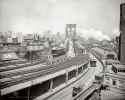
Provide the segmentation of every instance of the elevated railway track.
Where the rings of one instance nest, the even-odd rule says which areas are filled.
[[[31,66],[31,68],[27,68],[27,70],[24,68],[23,68],[16,70],[17,69],[10,71],[12,70],[8,71],[3,71],[1,74],[0,85],[0,89],[1,89],[14,85],[28,81],[32,80],[36,78],[41,77],[45,75],[46,75],[57,72],[57,71],[68,68],[74,65],[78,65],[83,63],[87,63],[89,59],[87,55],[86,56],[82,56],[76,57],[73,58],[68,61],[54,65],[45,66],[39,65],[42,67],[37,67],[34,69],[33,70]]]
[[[19,69],[19,68],[29,67],[33,65],[40,64],[40,63],[43,63],[40,59],[37,59],[38,60],[26,61],[25,59],[24,61],[22,62],[22,60],[20,61],[19,59],[18,62],[13,62],[13,61],[9,63],[9,62],[2,62],[3,64],[0,65],[2,67],[0,67],[0,72],[3,72],[3,71],[9,71],[9,70]],[[4,63],[5,63],[5,64]]]

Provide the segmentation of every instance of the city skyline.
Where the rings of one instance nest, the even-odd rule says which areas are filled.
[[[38,0],[34,2],[33,0],[10,0],[12,1],[6,0],[1,0],[0,3],[1,12],[0,15],[0,22],[1,20],[0,27],[0,31],[5,31],[10,30],[18,32],[29,33],[39,32],[41,33],[47,30],[51,30],[54,33],[58,32],[64,33],[65,25],[66,24],[74,23],[77,24],[77,30],[82,36],[87,37],[87,38],[92,36],[98,39],[99,37],[102,39],[108,39],[113,36],[117,34],[119,34],[119,16],[120,10],[119,8],[120,4],[120,0],[107,0],[103,1],[95,0],[76,0],[45,0],[47,1],[42,0]]]

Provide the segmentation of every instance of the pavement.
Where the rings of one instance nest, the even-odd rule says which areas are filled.
[[[101,93],[101,100],[125,100],[125,95],[121,94],[120,93],[108,90],[102,90]]]

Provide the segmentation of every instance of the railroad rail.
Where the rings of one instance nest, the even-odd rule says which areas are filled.
[[[64,62],[57,64],[50,65],[46,66],[39,65],[39,68],[38,66],[34,69],[36,70],[32,70],[32,66],[31,68],[27,68],[27,70],[22,70],[26,68],[24,68],[19,70],[20,71],[16,70],[13,70],[9,72],[7,71],[3,71],[1,75],[4,75],[0,77],[3,77],[0,80],[0,89],[2,89],[10,86],[17,85],[15,84],[26,82],[42,76],[54,73],[60,70],[68,68],[74,65],[77,65],[82,64],[88,62],[89,58],[88,55],[85,55],[81,56],[75,57]]]
[[[83,90],[77,95],[72,99],[75,100],[84,100],[85,99],[95,91],[99,89],[100,89],[101,85],[99,84],[92,84],[90,87],[85,90]]]
[[[32,60],[32,62],[30,61],[23,61],[23,62],[19,60],[18,62],[9,62],[11,63],[7,62],[9,64],[1,65],[0,70],[0,72],[11,70],[17,69],[30,66],[33,65],[41,63],[44,63],[39,59],[35,60]],[[4,62],[3,61],[3,63],[4,63]]]

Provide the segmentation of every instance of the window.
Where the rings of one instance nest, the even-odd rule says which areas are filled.
[[[88,66],[88,64],[84,64],[86,65],[83,65],[83,70],[85,70]]]
[[[90,61],[90,66],[92,67],[96,67],[96,61]]]
[[[117,68],[113,66],[112,67],[112,71],[115,73],[117,73]]]
[[[66,80],[66,74],[65,74],[58,76],[54,78],[53,79],[53,88],[55,88],[60,85],[64,83]]]
[[[118,72],[125,72],[125,70],[123,69],[119,69]]]
[[[116,80],[113,80],[112,84],[115,85],[116,85]]]
[[[79,67],[78,70],[78,74],[82,73],[83,72],[82,67]]]
[[[40,84],[35,85],[31,87],[30,88],[30,97],[32,100],[37,97],[41,95],[42,95],[50,90],[50,80],[48,80]],[[24,94],[24,91],[22,91],[22,94]]]
[[[116,57],[112,54],[108,54],[110,55],[107,55],[107,59],[114,59]]]
[[[73,71],[68,72],[68,80],[69,80],[76,76],[76,72],[78,71],[75,70],[71,70]]]

